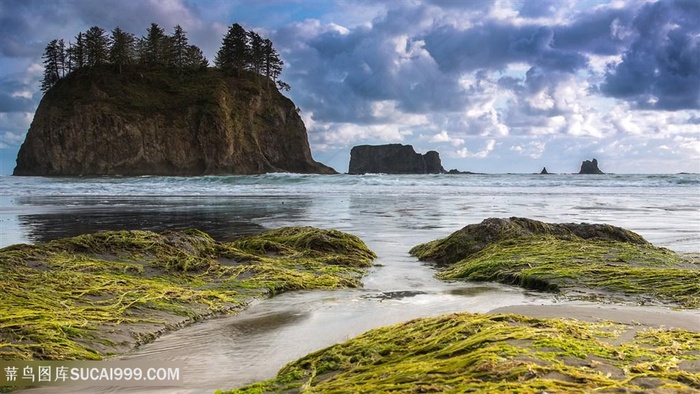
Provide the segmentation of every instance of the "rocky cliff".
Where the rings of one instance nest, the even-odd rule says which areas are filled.
[[[350,174],[378,173],[397,174],[432,174],[445,173],[438,152],[430,151],[423,155],[415,152],[414,148],[410,145],[393,144],[375,146],[367,145],[356,146],[352,148],[349,169]]]
[[[106,68],[77,70],[60,81],[46,93],[38,108],[26,138],[19,152],[14,175],[70,176],[87,175],[192,175],[215,174],[253,174],[270,172],[335,173],[332,169],[312,159],[305,127],[292,102],[281,94],[270,80],[256,74],[242,71],[238,75],[227,76],[214,69],[183,72],[172,70],[124,70],[120,73]]]
[[[604,174],[598,167],[598,163],[596,159],[595,158],[591,161],[587,160],[583,161],[580,170],[579,174]]]

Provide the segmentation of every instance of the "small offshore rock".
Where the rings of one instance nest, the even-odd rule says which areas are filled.
[[[580,170],[579,174],[603,174],[605,173],[601,171],[598,166],[598,162],[594,157],[591,161],[587,160],[583,161]]]
[[[430,151],[424,154],[416,153],[412,145],[392,144],[385,145],[362,145],[353,147],[351,151],[351,156],[349,166],[349,174],[383,173],[388,174],[442,174],[446,172],[442,166],[438,151]]]

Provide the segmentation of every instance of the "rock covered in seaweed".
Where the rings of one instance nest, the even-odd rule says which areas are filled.
[[[639,304],[671,304],[687,308],[700,307],[700,264],[666,249],[653,246],[636,233],[617,227],[604,224],[554,224],[522,218],[486,219],[482,223],[469,225],[445,238],[415,246],[410,253],[422,260],[434,262],[442,268],[437,276],[443,279],[453,279],[502,282],[535,289],[560,292],[567,296],[589,299],[610,299]]]
[[[570,223],[555,224],[538,221],[526,218],[510,217],[512,218],[492,218],[486,219],[480,223],[468,225],[444,239],[431,242],[417,246],[411,249],[410,253],[422,259],[430,260],[440,264],[452,264],[480,251],[491,244],[506,240],[545,235],[565,240],[572,240],[577,237],[588,240],[590,239],[626,242],[640,244],[647,244],[648,242],[634,232],[606,224]]]
[[[365,268],[371,266],[375,255],[358,237],[339,231],[305,227],[286,227],[244,237],[228,242],[218,242],[199,230],[171,231],[160,233],[145,231],[110,231],[61,239],[34,245],[15,245],[0,249],[0,298],[7,307],[3,312],[3,323],[0,327],[0,336],[3,340],[0,355],[7,359],[101,359],[104,355],[128,351],[133,346],[150,341],[164,332],[214,314],[240,310],[253,298],[292,290],[358,287]]]
[[[273,379],[222,393],[344,393],[349,391],[361,393],[473,393],[546,393],[633,392],[695,392],[698,387],[695,363],[700,349],[700,334],[684,330],[641,329],[635,325],[626,325],[609,322],[588,323],[573,320],[532,318],[515,315],[496,315],[460,313],[414,320],[369,331],[348,341],[320,350],[288,364]]]

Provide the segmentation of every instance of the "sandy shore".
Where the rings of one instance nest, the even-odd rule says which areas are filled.
[[[640,307],[616,305],[515,305],[493,309],[487,313],[511,313],[540,318],[569,318],[592,322],[606,320],[634,326],[649,327],[679,328],[694,331],[700,331],[700,310],[674,310],[658,307]]]

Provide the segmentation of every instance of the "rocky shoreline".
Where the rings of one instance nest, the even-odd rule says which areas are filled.
[[[432,262],[441,267],[438,277],[447,280],[494,281],[532,289],[557,292],[566,298],[642,305],[662,304],[680,308],[695,309],[700,308],[700,264],[695,260],[667,249],[653,246],[636,233],[618,227],[602,224],[552,224],[524,218],[492,219],[467,226],[445,238],[416,246],[409,252],[421,260]]]
[[[340,392],[350,387],[359,392],[413,391],[428,392],[500,391],[545,392],[693,392],[700,389],[700,331],[694,323],[700,320],[700,260],[652,245],[637,234],[615,226],[596,224],[557,224],[516,217],[503,219],[493,218],[469,225],[447,237],[415,246],[409,253],[436,266],[438,279],[500,282],[553,293],[568,300],[586,300],[589,305],[511,306],[483,314],[459,313],[420,319],[372,330],[353,339],[310,354],[284,367],[274,379],[235,389],[229,393],[290,392]],[[123,353],[163,334],[199,320],[244,309],[251,300],[293,290],[356,287],[376,256],[359,238],[341,231],[291,226],[219,243],[198,229],[178,232],[115,231],[91,234],[34,245],[16,245],[0,249],[4,305],[12,305],[0,328],[3,345],[0,355],[3,359],[102,359]],[[385,297],[411,296],[405,292],[394,292]],[[659,306],[681,309],[672,312]]]
[[[354,392],[430,392],[453,393],[474,392],[565,393],[610,392],[696,392],[700,387],[700,366],[697,360],[700,349],[700,332],[680,329],[670,329],[606,321],[585,322],[567,318],[539,318],[513,314],[482,314],[456,313],[432,318],[424,318],[370,331],[346,342],[315,352],[285,366],[274,379],[227,392],[241,393],[343,392],[350,386]]]
[[[361,286],[360,279],[375,256],[359,238],[339,231],[302,227],[276,229],[224,243],[217,242],[201,231],[193,230],[179,232],[115,231],[90,234],[34,245],[15,245],[0,249],[0,269],[3,292],[0,297],[7,308],[0,330],[3,341],[0,357],[10,360],[41,360],[100,359],[117,355],[154,340],[166,332],[217,315],[235,313],[245,308],[253,299],[268,297],[290,290],[344,288]]]
[[[224,393],[258,393],[341,392],[349,386],[358,392],[536,392],[695,392],[700,390],[700,336],[698,306],[700,299],[700,261],[653,246],[636,233],[609,225],[546,223],[524,218],[486,219],[481,223],[467,226],[447,237],[413,247],[410,254],[436,265],[439,278],[450,280],[495,281],[558,294],[565,298],[593,301],[600,306],[513,306],[492,311],[487,314],[459,313],[415,320],[370,331],[346,342],[320,350],[287,365],[272,379],[229,391]],[[689,312],[673,312],[653,306],[626,307],[630,304],[672,306]]]

